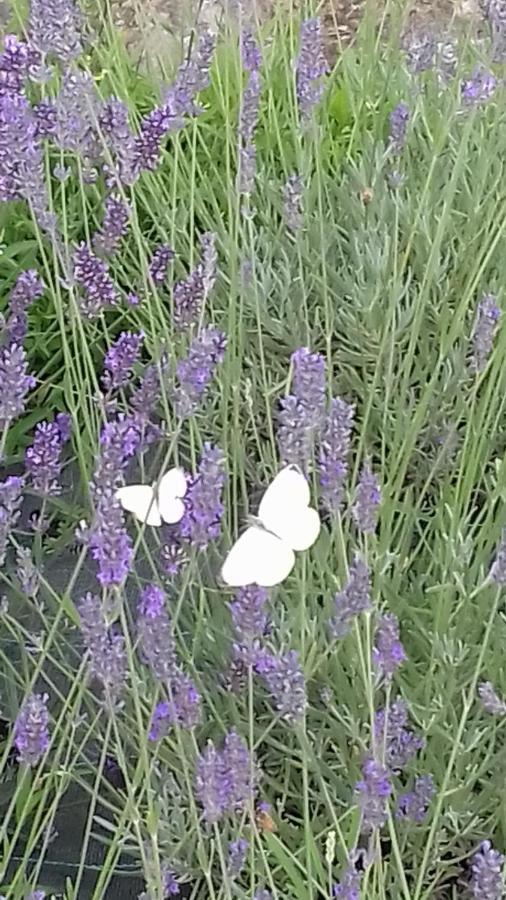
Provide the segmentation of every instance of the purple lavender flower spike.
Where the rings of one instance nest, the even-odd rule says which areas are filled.
[[[16,476],[10,476],[2,482],[0,482],[0,567],[4,564],[10,535],[20,515],[20,509],[22,498],[23,480]]]
[[[108,625],[102,601],[95,595],[88,593],[78,603],[81,631],[88,656],[88,668],[91,676],[101,683],[108,697],[112,701],[116,700],[124,685],[128,666],[123,635],[115,628]]]
[[[19,417],[24,411],[27,393],[37,384],[35,378],[27,373],[27,361],[24,349],[16,344],[7,344],[0,348],[0,382],[2,386],[0,397],[0,432],[8,427],[12,421]]]
[[[381,492],[378,479],[371,469],[369,462],[366,462],[362,469],[356,491],[355,502],[352,509],[352,514],[357,527],[363,534],[374,533],[377,525],[378,509],[381,502]]]
[[[78,57],[82,51],[83,21],[79,7],[71,0],[30,0],[30,15],[28,29],[29,43],[44,55],[54,57],[60,62],[66,64],[70,63]]]
[[[226,337],[223,333],[212,327],[204,328],[193,340],[190,346],[187,357],[178,363],[177,370],[178,386],[175,391],[174,402],[177,415],[182,418],[187,418],[196,412],[213,377],[215,368],[223,361],[226,344]]]
[[[406,660],[406,655],[399,637],[399,624],[397,618],[392,614],[384,614],[379,620],[376,628],[375,637],[375,642],[372,654],[374,667],[379,678],[383,678],[389,682],[397,668]]]
[[[204,819],[210,824],[217,823],[227,810],[228,800],[226,781],[226,769],[222,753],[217,750],[213,743],[209,742],[206,750],[201,753],[197,763],[195,786],[196,797],[203,810]]]
[[[286,226],[295,235],[299,233],[303,226],[303,183],[301,177],[296,174],[292,174],[287,180],[283,189],[283,213]]]
[[[501,312],[496,299],[493,295],[485,295],[478,306],[472,338],[472,351],[469,366],[471,372],[478,374],[485,369],[493,348],[493,341],[500,324]]]
[[[225,765],[225,779],[228,809],[233,812],[239,812],[243,810],[248,802],[252,801],[256,784],[257,773],[248,748],[244,741],[235,730],[231,730],[225,737],[222,753]]]
[[[363,831],[370,831],[376,828],[380,828],[385,824],[388,814],[388,799],[393,791],[387,768],[371,758],[367,758],[363,764],[362,773],[362,779],[357,782],[356,789],[361,810]]]
[[[325,360],[320,354],[310,352],[309,348],[301,347],[293,353],[291,359],[293,370],[293,383],[292,394],[282,399],[277,437],[281,457],[284,463],[299,465],[303,470],[307,469],[315,440],[323,424],[325,415]]]
[[[435,35],[430,32],[421,32],[418,30],[409,36],[409,41],[405,47],[407,67],[412,74],[419,74],[434,67],[436,57],[437,47]]]
[[[180,525],[180,533],[183,539],[189,542],[195,547],[202,550],[206,548],[210,542],[217,539],[221,530],[221,521],[224,510],[222,495],[226,480],[225,459],[221,450],[206,442],[202,453],[197,474],[190,479],[187,493],[185,499],[185,513]]]
[[[300,118],[302,126],[307,126],[311,120],[314,109],[320,101],[324,92],[323,76],[327,73],[328,67],[323,50],[323,44],[321,30],[321,22],[317,19],[311,19],[302,23],[300,35],[300,45],[299,54],[296,63],[296,78],[297,98]]]
[[[132,375],[133,368],[138,361],[144,338],[144,333],[122,332],[107,352],[104,361],[104,373],[102,377],[102,383],[107,391],[117,390],[127,385]]]
[[[408,719],[408,708],[406,702],[401,699],[396,699],[388,709],[381,709],[376,712],[374,723],[374,732],[375,746],[384,752],[385,762],[392,772],[401,772],[407,764],[424,746],[425,742],[407,727]]]
[[[105,262],[97,257],[83,241],[74,252],[74,276],[76,283],[82,288],[82,295],[79,300],[80,309],[87,319],[94,319],[106,308],[117,304],[119,297],[117,289],[108,272]]]
[[[266,653],[257,657],[255,668],[258,673],[262,675],[280,717],[290,725],[294,725],[301,721],[304,716],[307,705],[307,699],[304,674],[300,665],[297,652],[293,650],[279,656]]]
[[[17,280],[15,285],[11,292],[9,300],[9,315],[6,326],[8,342],[22,345],[26,335],[27,327],[27,311],[33,302],[41,296],[44,290],[44,284],[35,270],[28,270],[21,273]]]
[[[338,884],[333,886],[333,897],[343,900],[360,900],[360,889],[362,877],[362,873],[357,868],[354,859],[350,858],[347,866]]]
[[[201,250],[201,259],[195,268],[186,279],[177,283],[173,288],[174,318],[177,328],[183,329],[194,323],[198,322],[202,308],[215,283],[216,277],[216,267],[217,257],[215,245],[216,236],[211,233],[206,233],[200,238]]]
[[[13,34],[7,34],[4,38],[4,48],[0,56],[0,96],[7,94],[22,94],[24,89],[24,83],[29,73],[30,68],[39,62],[39,54],[30,45]]]
[[[193,115],[199,115],[202,111],[195,100],[196,96],[210,85],[210,70],[215,47],[215,38],[210,31],[204,31],[199,38],[195,52],[190,59],[182,64],[178,70],[174,84],[170,87],[166,96],[166,100],[172,100],[178,116]]]
[[[259,70],[262,64],[262,56],[259,45],[252,32],[248,27],[242,30],[240,37],[240,49],[242,65],[246,71],[251,72]]]
[[[180,894],[180,884],[174,871],[166,869],[163,874],[163,885],[166,897],[169,898]]]
[[[482,4],[490,29],[492,44],[492,58],[494,62],[503,63],[506,58],[506,5],[505,0],[485,0]]]
[[[293,382],[292,389],[293,393],[305,408],[308,424],[313,427],[320,427],[325,415],[326,387],[325,359],[321,354],[312,352],[306,347],[301,347],[292,354],[291,359],[293,370]]]
[[[333,637],[337,639],[344,637],[349,632],[353,619],[365,611],[372,609],[371,596],[371,586],[369,569],[360,557],[356,557],[350,568],[349,576],[346,586],[335,596],[335,613],[330,622],[330,629]]]
[[[399,103],[391,112],[389,118],[389,149],[394,154],[399,154],[402,150],[404,146],[410,117],[410,111],[408,106],[404,103]]]
[[[49,747],[49,714],[47,708],[48,697],[44,694],[31,694],[25,700],[20,710],[14,726],[14,741],[18,754],[18,759],[21,764],[32,766],[36,766]]]
[[[490,570],[490,578],[496,585],[501,586],[506,585],[506,528],[503,530],[501,540],[498,547],[495,558]]]
[[[398,801],[396,813],[396,817],[400,819],[405,819],[417,824],[423,822],[436,789],[433,778],[430,774],[425,776],[421,776],[415,779],[413,790],[400,795]]]
[[[83,163],[83,177],[86,182],[96,180],[96,173],[93,168],[103,157],[103,140],[100,136],[98,129],[101,107],[101,101],[93,78],[89,73],[74,69],[67,69],[63,74],[61,88],[54,102],[54,128],[51,133],[52,140],[60,148],[74,153],[80,157]]]
[[[234,627],[234,658],[246,666],[256,666],[262,653],[261,642],[267,627],[267,617],[266,606],[268,598],[268,593],[266,589],[255,586],[240,588],[236,593],[234,599],[230,604],[230,609]]]
[[[150,726],[149,737],[150,741],[158,741],[167,735],[172,726],[176,725],[186,729],[192,729],[201,722],[201,699],[193,680],[181,671],[177,670],[168,687],[170,694],[170,698],[157,704],[154,711]]]
[[[173,249],[168,245],[161,245],[155,249],[149,264],[149,275],[158,290],[162,287],[167,277],[169,265],[175,257]]]
[[[487,713],[496,716],[506,716],[506,702],[499,697],[494,688],[491,682],[483,682],[478,685],[478,692],[482,706]]]
[[[260,50],[250,31],[241,35],[241,52],[242,64],[248,73],[248,80],[242,96],[239,123],[239,191],[245,195],[251,194],[254,188],[256,169],[256,159],[255,132],[257,127],[261,86],[260,68],[261,64],[261,55]]]
[[[108,188],[119,184],[132,185],[137,178],[136,159],[136,140],[128,121],[129,111],[125,103],[115,97],[111,97],[106,100],[99,112],[98,120],[100,133],[106,150],[112,161],[107,160],[104,166]]]
[[[155,585],[149,585],[142,592],[138,608],[137,630],[139,638],[139,648],[143,659],[149,666],[154,675],[160,682],[168,684],[176,671],[176,663],[175,646],[171,623],[165,605],[165,593]]]
[[[43,421],[36,426],[33,444],[27,450],[25,454],[25,463],[29,482],[34,492],[43,497],[56,496],[61,493],[60,479],[62,464],[61,458],[63,446],[69,435],[69,428],[62,429],[58,418],[53,422]]]
[[[98,254],[106,257],[110,257],[116,254],[119,248],[122,238],[127,234],[130,215],[130,209],[120,196],[111,195],[106,198],[104,220],[100,231],[96,233],[93,239],[93,245],[94,251]]]
[[[242,838],[229,842],[228,851],[227,870],[230,878],[234,879],[239,877],[244,867],[247,852],[249,848],[249,841],[243,838]]]
[[[202,807],[205,820],[210,824],[217,823],[226,812],[235,813],[240,812],[253,800],[257,776],[256,768],[245,743],[235,730],[227,734],[221,751],[217,750],[213,743],[209,742],[207,748],[200,756],[197,763],[195,790],[198,801]]]
[[[504,856],[493,848],[489,839],[481,843],[480,848],[472,858],[471,868],[472,874],[470,884],[471,897],[475,900],[500,900],[503,896],[503,876]]]
[[[182,571],[188,560],[184,547],[176,540],[171,540],[162,546],[160,552],[160,559],[163,572],[168,578],[176,578]]]
[[[477,106],[488,102],[494,93],[497,86],[497,81],[492,73],[478,67],[472,74],[470,78],[462,81],[461,88],[461,92],[463,103],[467,106]]]
[[[16,553],[16,576],[20,584],[21,589],[25,596],[35,598],[40,588],[40,576],[39,571],[33,560],[32,553],[28,547],[18,547]]]
[[[355,407],[339,398],[334,398],[331,403],[330,411],[327,417],[321,438],[319,458],[322,499],[327,509],[334,514],[338,513],[342,503],[343,497],[344,484],[348,473],[348,458],[355,412]]]

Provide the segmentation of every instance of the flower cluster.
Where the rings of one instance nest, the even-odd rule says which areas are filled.
[[[403,103],[399,103],[391,112],[389,118],[389,149],[392,154],[399,154],[402,150],[406,140],[407,129],[410,117],[410,111],[408,106]]]
[[[349,577],[344,589],[335,596],[335,611],[330,623],[330,629],[334,638],[343,638],[349,631],[353,619],[361,613],[372,609],[370,575],[368,567],[360,558],[356,557],[350,568]]]
[[[375,642],[373,649],[373,663],[378,677],[390,681],[397,668],[406,660],[406,655],[399,637],[399,624],[397,618],[392,614],[387,613],[380,617],[376,627]]]
[[[262,654],[261,642],[266,632],[268,620],[266,608],[268,597],[268,591],[264,588],[253,585],[238,589],[233,601],[229,604],[234,628],[234,658],[246,666],[255,666]]]
[[[291,361],[293,368],[293,393],[282,399],[277,436],[281,459],[287,464],[295,464],[306,470],[310,459],[315,441],[323,424],[325,416],[325,359],[319,354],[310,352],[308,348],[302,347],[292,354]]]
[[[48,695],[31,694],[24,701],[17,717],[14,728],[14,743],[17,749],[19,762],[25,765],[32,766],[36,765],[49,747],[49,715],[47,707]]]
[[[205,820],[210,824],[216,823],[227,813],[240,813],[253,798],[258,777],[256,766],[245,743],[236,731],[230,731],[226,736],[221,750],[217,749],[211,741],[198,759],[195,788],[197,799],[202,808]]]
[[[127,234],[130,215],[130,208],[120,196],[115,195],[111,195],[106,199],[105,206],[105,213],[103,223],[100,231],[96,233],[93,239],[93,245],[95,252],[103,256],[113,256],[118,250],[121,240]]]
[[[217,258],[215,246],[215,234],[205,233],[200,240],[202,253],[200,261],[187,278],[177,283],[173,288],[174,320],[180,330],[198,322],[207,297],[212,289],[216,278],[216,264]]]
[[[213,327],[204,328],[193,340],[190,346],[187,357],[179,362],[177,366],[177,374],[178,384],[174,397],[174,404],[177,415],[182,418],[186,418],[196,412],[211,381],[216,367],[223,360],[226,346],[226,338],[224,334]]]
[[[265,651],[258,659],[255,666],[256,671],[261,675],[272,698],[276,709],[281,719],[292,725],[296,724],[303,719],[307,705],[307,698],[304,674],[299,663],[298,652],[291,650],[283,654],[272,654]]]
[[[217,539],[221,530],[221,521],[224,511],[222,495],[226,480],[225,459],[221,450],[206,442],[202,453],[197,473],[189,480],[188,489],[185,499],[185,513],[180,524],[180,531],[182,538],[198,549],[205,549],[210,542]]]
[[[248,72],[248,80],[242,95],[239,124],[239,190],[242,194],[249,195],[253,190],[256,171],[256,158],[255,133],[257,125],[261,87],[260,71],[261,59],[260,50],[251,33],[247,32],[241,36],[241,54],[244,67]]]
[[[64,414],[58,414],[53,422],[43,421],[36,426],[34,439],[32,444],[27,450],[25,456],[25,462],[28,481],[34,492],[43,497],[55,496],[61,493],[60,477],[62,465],[62,449],[70,434],[70,417]]]
[[[496,716],[506,716],[506,702],[498,696],[493,686],[490,682],[483,682],[478,685],[478,693],[484,710],[490,714]]]
[[[28,365],[25,351],[22,346],[12,343],[0,347],[0,379],[2,386],[2,390],[0,394],[0,432],[9,427],[12,421],[23,413],[28,392],[36,386],[36,379],[28,373]]]
[[[74,269],[73,273],[75,282],[83,290],[78,302],[82,313],[88,319],[96,318],[104,308],[116,305],[119,298],[117,289],[107,269],[105,262],[97,257],[83,241],[74,252]]]
[[[488,102],[496,90],[497,84],[497,80],[493,74],[481,68],[477,68],[472,74],[470,78],[463,81],[461,85],[461,93],[464,104],[468,106],[476,106]]]
[[[408,820],[416,824],[420,824],[424,819],[436,790],[433,778],[431,775],[416,777],[412,790],[401,794],[398,799],[396,814],[397,818]]]
[[[91,676],[101,683],[109,700],[114,701],[122,690],[125,681],[128,666],[127,661],[124,638],[118,628],[112,627],[107,622],[106,611],[100,598],[88,592],[77,605],[80,618],[80,625],[84,643],[88,654],[88,668]]]
[[[173,249],[168,245],[161,245],[154,250],[148,267],[149,275],[156,288],[161,288],[166,280],[169,266],[175,255]]]
[[[30,44],[38,50],[44,56],[54,57],[62,63],[67,64],[79,57],[82,51],[83,22],[79,7],[71,0],[31,0],[28,33]]]
[[[9,314],[6,325],[7,342],[21,345],[25,339],[27,328],[27,311],[31,304],[42,295],[44,287],[39,275],[35,270],[27,270],[19,275],[15,285],[11,292],[9,300]]]
[[[19,517],[22,498],[23,481],[20,477],[14,476],[10,476],[0,483],[0,566],[4,565],[8,543],[11,532]]]
[[[145,333],[122,332],[106,353],[104,361],[104,373],[102,377],[102,382],[106,391],[113,391],[126,386],[132,374],[133,367],[139,359]]]
[[[362,770],[362,778],[355,784],[362,816],[362,823],[364,831],[369,831],[383,826],[387,820],[388,812],[388,800],[393,790],[389,772],[387,768],[369,756],[364,762]]]
[[[355,501],[352,511],[353,517],[357,527],[363,534],[374,533],[377,525],[378,509],[381,502],[381,492],[378,479],[367,461],[362,469],[356,491]]]
[[[499,325],[501,314],[496,298],[492,295],[485,295],[479,303],[476,316],[472,338],[472,349],[469,364],[470,370],[474,373],[481,373],[485,368],[493,348],[493,341]]]
[[[500,900],[503,896],[503,881],[502,872],[504,864],[504,856],[493,848],[490,840],[484,840],[473,857],[471,866],[472,874],[470,885],[471,895],[474,900]]]
[[[374,721],[374,734],[375,744],[384,756],[385,762],[392,772],[400,772],[407,764],[424,747],[424,740],[416,735],[407,727],[408,717],[408,708],[406,702],[401,699],[396,699],[388,708],[377,710]]]
[[[303,225],[303,183],[301,177],[296,174],[292,174],[287,180],[283,189],[283,215],[285,223],[288,229],[295,235],[300,231]]]
[[[320,21],[316,19],[310,19],[302,23],[300,35],[300,45],[299,54],[296,63],[296,78],[297,98],[302,126],[307,126],[311,119],[314,109],[323,96],[324,86],[322,79],[329,69],[324,55]]]

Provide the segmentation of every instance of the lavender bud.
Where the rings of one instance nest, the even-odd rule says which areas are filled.
[[[355,412],[355,407],[339,398],[333,398],[330,409],[321,438],[319,459],[320,469],[320,481],[323,502],[330,512],[337,514],[342,503],[344,483],[348,473],[348,458],[350,447],[352,430]]]
[[[424,32],[418,30],[411,35],[408,43],[405,49],[407,66],[409,70],[412,74],[419,74],[430,69],[434,66],[437,51],[435,34]]]
[[[366,462],[362,469],[356,491],[355,503],[352,509],[352,514],[358,529],[364,534],[372,533],[376,530],[378,513],[378,508],[381,502],[381,493],[377,477],[373,472],[368,462]]]
[[[468,365],[472,373],[481,373],[485,368],[492,351],[494,338],[499,326],[501,314],[496,298],[492,295],[485,295],[478,306],[472,338],[472,354]]]
[[[160,556],[162,569],[165,575],[170,578],[174,578],[178,576],[185,566],[188,560],[184,549],[177,541],[173,540],[168,543],[163,545],[160,551]]]
[[[285,223],[288,229],[295,235],[303,228],[303,184],[302,179],[299,175],[293,174],[288,179],[283,188],[283,214]]]
[[[206,548],[210,542],[218,538],[221,530],[221,521],[224,510],[222,495],[226,480],[225,459],[221,450],[213,447],[209,443],[205,443],[201,457],[197,474],[189,479],[188,489],[185,499],[185,513],[180,524],[180,533],[183,539],[190,542],[196,548],[202,550]]]
[[[4,566],[8,543],[11,532],[15,525],[20,515],[20,507],[22,500],[22,494],[23,482],[21,478],[14,476],[10,476],[0,483],[0,566]]]
[[[30,0],[30,15],[28,29],[30,44],[43,54],[53,56],[60,62],[67,64],[79,57],[82,51],[83,20],[79,7],[71,0]]]
[[[362,815],[362,826],[365,831],[370,831],[376,828],[381,828],[387,820],[388,812],[388,799],[392,791],[392,787],[387,768],[371,758],[367,758],[363,764],[362,773],[363,778],[356,783],[356,790]]]
[[[14,726],[14,743],[18,752],[18,759],[21,764],[31,766],[36,766],[49,747],[49,736],[48,732],[49,718],[47,707],[48,696],[44,694],[31,694],[25,700],[20,710]]]
[[[307,126],[311,120],[314,109],[321,99],[324,93],[323,76],[328,72],[328,67],[323,50],[323,45],[321,31],[321,24],[319,19],[310,19],[301,24],[299,56],[296,61],[296,85],[300,119],[303,126]]]
[[[200,240],[202,251],[201,260],[186,279],[177,283],[173,288],[174,318],[176,324],[179,329],[184,329],[190,325],[198,322],[203,307],[216,279],[216,262],[217,258],[215,246],[215,234],[205,233]]]
[[[38,570],[34,563],[30,549],[25,547],[18,547],[16,553],[16,575],[20,585],[21,589],[25,596],[33,598],[38,594],[40,583],[40,578]]]
[[[165,607],[165,593],[155,585],[149,585],[142,592],[138,608],[137,628],[139,639],[139,646],[143,659],[149,666],[155,677],[163,683],[169,683],[176,670],[175,645],[170,620]]]
[[[493,849],[490,840],[486,840],[481,843],[480,848],[473,856],[471,865],[472,875],[470,885],[471,894],[474,900],[500,900],[503,896],[503,880],[502,873],[504,862],[504,855]]]
[[[498,547],[495,558],[490,570],[490,578],[496,585],[501,586],[506,585],[506,528],[503,530],[501,540]]]
[[[290,725],[295,725],[303,719],[307,705],[307,699],[304,674],[300,666],[297,652],[292,650],[287,653],[277,656],[267,653],[258,659],[255,667],[257,672],[262,675],[280,717]]]
[[[93,247],[95,252],[103,256],[112,256],[116,254],[120,245],[121,239],[125,236],[128,231],[128,226],[130,215],[130,208],[119,196],[111,195],[106,199],[104,220],[100,231],[93,237]]]
[[[77,283],[81,288],[83,293],[79,300],[80,309],[85,318],[94,319],[101,313],[103,309],[117,304],[119,298],[117,289],[108,272],[105,262],[97,257],[83,241],[74,252],[74,277]]]
[[[408,106],[403,103],[399,103],[390,114],[389,119],[389,149],[392,154],[399,154],[402,150],[406,140],[407,129],[410,117],[410,111]]]
[[[242,65],[247,72],[252,72],[260,69],[262,64],[262,55],[258,43],[255,38],[251,29],[247,28],[242,30],[240,37],[240,49]]]
[[[498,82],[492,73],[477,67],[468,80],[463,80],[461,84],[461,94],[463,102],[466,106],[475,106],[483,104],[489,101],[495,91]]]
[[[99,597],[88,592],[78,603],[81,630],[88,655],[88,666],[90,675],[101,683],[108,697],[111,701],[115,700],[124,686],[128,666],[123,635],[108,625],[102,602]]]
[[[95,182],[97,175],[93,166],[100,161],[103,153],[103,142],[99,134],[98,129],[101,107],[101,101],[92,75],[81,70],[67,69],[63,74],[61,88],[55,100],[54,115],[54,128],[51,134],[52,141],[63,150],[69,151],[80,157],[84,165],[83,178],[86,183]]]
[[[372,609],[371,598],[371,586],[369,569],[360,558],[356,557],[350,568],[349,578],[343,590],[335,596],[335,613],[330,622],[330,629],[333,637],[337,639],[344,637],[349,632],[353,619],[365,611]]]
[[[483,682],[478,685],[478,693],[484,710],[490,714],[496,716],[506,716],[506,702],[498,696],[491,682]]]
[[[408,716],[408,710],[406,702],[401,699],[396,699],[389,708],[377,710],[374,721],[374,738],[376,747],[381,748],[385,756],[385,762],[389,769],[394,772],[402,771],[410,760],[424,747],[424,741],[407,728]]]
[[[102,383],[107,391],[117,390],[126,386],[131,378],[133,368],[138,361],[144,338],[144,333],[140,332],[136,334],[129,332],[122,332],[107,352],[104,361],[104,373],[102,377]]]
[[[325,376],[325,359],[319,354],[310,352],[308,348],[302,347],[295,351],[290,358],[293,368],[293,381],[292,394],[282,400],[279,418],[278,441],[281,458],[287,464],[294,463],[306,471],[315,440],[324,422],[326,397]]]
[[[51,422],[43,421],[36,426],[33,444],[25,452],[25,462],[28,482],[35,493],[43,497],[56,496],[61,493],[60,479],[62,464],[61,456],[64,440],[68,440],[68,432],[62,432],[58,421]]]
[[[218,751],[211,741],[200,756],[197,763],[196,782],[195,788],[197,799],[202,807],[205,820],[211,824],[218,822],[226,812],[241,812],[253,799],[257,774],[247,746],[234,730],[227,734],[222,750]]]
[[[128,121],[129,112],[127,105],[117,98],[109,97],[100,110],[98,119],[100,132],[108,152],[112,159],[112,172],[108,162],[104,167],[107,173],[107,185],[111,186],[118,183],[125,185],[132,185],[137,178],[136,159],[136,142]]]
[[[155,249],[148,267],[149,276],[158,290],[162,287],[167,277],[169,265],[175,257],[173,249],[168,245],[161,245]]]
[[[36,386],[36,379],[27,372],[28,365],[24,349],[16,344],[7,344],[0,348],[0,381],[2,388],[0,395],[0,431],[8,428],[12,421],[20,416],[25,408],[26,396],[30,390]]]
[[[256,172],[256,158],[255,135],[258,120],[259,106],[261,90],[261,77],[257,68],[250,71],[247,83],[242,95],[239,124],[239,191],[243,194],[249,195],[253,192]]]
[[[187,418],[196,412],[213,377],[215,368],[223,360],[226,344],[226,336],[212,326],[202,330],[200,334],[192,340],[187,358],[178,363],[177,370],[177,376],[179,383],[174,396],[175,409],[178,416],[182,418]]]
[[[255,666],[257,661],[260,648],[260,642],[266,632],[267,624],[266,606],[268,599],[268,593],[266,589],[255,586],[250,586],[239,589],[236,593],[234,599],[230,604],[230,611],[233,619],[235,641],[234,650],[234,657],[239,657],[246,666]]]
[[[375,642],[372,653],[374,667],[379,678],[383,678],[387,681],[389,681],[398,667],[405,661],[406,655],[403,646],[399,639],[399,624],[397,618],[392,614],[385,614],[379,618],[375,634]]]
[[[396,813],[396,817],[400,819],[405,819],[419,825],[424,820],[431,801],[435,793],[435,787],[432,775],[417,777],[412,791],[401,794],[398,800]]]
[[[201,722],[201,699],[193,681],[181,671],[177,669],[168,686],[170,694],[170,699],[157,704],[151,722],[149,736],[150,741],[157,741],[166,736],[173,725],[188,729],[193,728]]]
[[[36,270],[28,270],[20,274],[12,291],[9,300],[9,315],[6,326],[8,343],[21,345],[25,339],[27,328],[27,311],[31,304],[43,294],[44,286]]]
[[[247,852],[249,848],[249,844],[248,840],[242,838],[229,842],[228,849],[227,871],[231,879],[235,879],[239,877],[244,867]]]
[[[169,89],[166,99],[172,100],[175,109],[180,117],[186,115],[200,115],[201,109],[195,101],[197,94],[205,90],[210,85],[210,70],[215,47],[215,37],[208,31],[204,31],[199,38],[195,52],[190,58],[182,64],[178,70],[174,84]]]
[[[39,61],[39,55],[30,45],[13,34],[6,34],[4,38],[4,48],[0,56],[0,95],[15,94],[22,94],[24,89],[24,83],[29,73],[30,68]]]

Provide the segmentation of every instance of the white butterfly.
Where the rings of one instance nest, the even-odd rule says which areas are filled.
[[[163,522],[170,524],[178,523],[184,515],[185,507],[182,499],[185,495],[187,490],[187,482],[183,471],[178,468],[172,468],[164,474],[158,485],[129,485],[119,488],[116,493],[116,497],[125,510],[131,512],[143,523],[157,527],[161,526]]]
[[[236,587],[252,584],[268,587],[278,584],[286,578],[295,564],[295,551],[307,550],[316,540],[320,530],[320,520],[317,511],[309,506],[310,490],[306,479],[295,466],[286,466],[276,477],[263,496],[259,507],[258,518],[236,541],[225,560],[221,574],[226,584]]]

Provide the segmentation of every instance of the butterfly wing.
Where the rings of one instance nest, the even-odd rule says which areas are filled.
[[[251,584],[256,584],[263,587],[271,587],[283,581],[291,571],[295,563],[295,557],[291,548],[273,534],[253,526],[246,529],[233,546],[226,558],[221,573],[226,584],[235,587],[245,586]]]
[[[178,468],[172,468],[161,478],[158,489],[158,506],[161,517],[166,524],[174,524],[180,521],[184,515],[185,507],[181,498],[185,496],[187,489],[187,482],[183,471]]]
[[[118,489],[116,492],[116,497],[121,505],[125,510],[134,514],[137,519],[143,523],[156,527],[161,526],[162,522],[154,492],[152,487],[148,485],[129,485]]]
[[[309,484],[303,474],[295,466],[288,466],[281,470],[263,496],[259,509],[259,518],[264,526],[275,534],[293,550],[300,551],[308,549],[317,539],[320,529],[320,519],[317,511],[309,506],[310,496]]]

